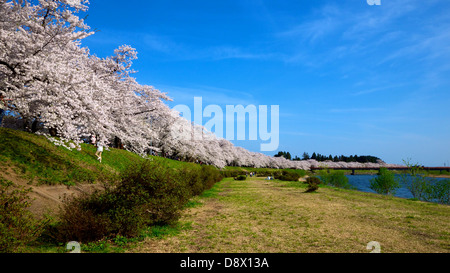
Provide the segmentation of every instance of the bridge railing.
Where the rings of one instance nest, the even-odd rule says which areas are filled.
[[[352,171],[352,175],[354,175],[356,170],[378,170],[381,168],[385,168],[389,170],[398,170],[402,171],[407,170],[410,168],[405,166],[387,167],[382,166],[380,167],[329,167],[321,166],[319,167],[312,167],[309,169],[313,172],[317,170],[337,170]],[[440,171],[441,174],[444,171],[450,172],[450,167],[421,167],[420,169],[427,171]]]

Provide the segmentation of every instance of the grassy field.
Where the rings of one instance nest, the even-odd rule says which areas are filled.
[[[230,177],[223,180],[200,196],[194,197],[187,205],[177,226],[152,226],[138,238],[115,238],[111,240],[81,246],[84,252],[160,252],[238,253],[247,252],[253,253],[360,252],[370,252],[365,248],[370,241],[380,242],[382,252],[406,253],[415,252],[450,252],[450,207],[446,206],[329,187],[321,187],[316,193],[305,193],[306,185],[300,182],[286,182],[249,177],[246,181],[237,181]],[[49,213],[49,208],[57,208],[61,203],[60,196],[77,192],[85,192],[88,188],[117,178],[124,169],[129,168],[143,160],[141,156],[122,150],[112,149],[104,152],[102,164],[96,160],[94,145],[81,144],[82,151],[77,151],[55,146],[44,137],[17,131],[0,128],[0,180],[11,181],[19,185],[32,187],[33,212],[40,215]],[[65,252],[64,246],[35,245],[30,247],[30,252]],[[154,157],[153,160],[163,160],[173,168],[179,168],[189,163]],[[254,171],[263,173],[270,170],[245,168],[247,172]],[[227,167],[228,170],[243,170],[239,167]]]
[[[295,182],[268,181],[261,178],[251,178],[245,181],[238,181],[228,178],[218,184],[211,190],[195,201],[197,205],[186,210],[180,222],[192,228],[185,229],[175,235],[162,238],[149,238],[129,252],[172,253],[302,253],[368,253],[367,244],[372,241],[380,242],[382,253],[406,253],[423,252],[427,253],[450,252],[450,207],[446,206],[335,188],[322,187],[315,193],[304,193],[306,188],[303,183]]]

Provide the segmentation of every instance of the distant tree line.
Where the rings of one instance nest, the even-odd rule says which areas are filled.
[[[274,157],[283,157],[289,160],[292,160],[291,154],[288,152],[283,151],[279,151],[278,154],[274,155]]]
[[[327,160],[335,162],[348,162],[371,163],[376,163],[381,159],[377,157],[368,155],[360,156],[356,155],[344,156],[345,155],[336,156],[328,155],[328,156],[317,153],[314,152],[311,156],[306,152],[304,152],[301,158],[297,156],[293,157],[291,156],[290,152],[283,151],[279,151],[274,157],[283,157],[289,160],[298,161],[313,159],[319,162],[327,161]]]

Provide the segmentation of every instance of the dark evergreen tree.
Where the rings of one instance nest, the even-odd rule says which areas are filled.
[[[288,152],[285,154],[285,158],[289,160],[291,160],[291,156],[290,152]]]
[[[309,154],[306,152],[304,152],[302,158],[304,160],[309,160],[310,158]]]

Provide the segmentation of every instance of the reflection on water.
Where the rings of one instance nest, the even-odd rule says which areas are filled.
[[[376,177],[376,175],[347,175],[350,184],[360,191],[366,192],[377,193],[371,189],[370,188],[370,180]],[[410,191],[406,188],[405,189],[405,185],[400,184],[400,188],[396,189],[396,194],[393,196],[404,198],[413,198],[413,196]],[[443,180],[446,178],[432,178],[434,179],[439,180]],[[400,176],[395,176],[398,177]]]

